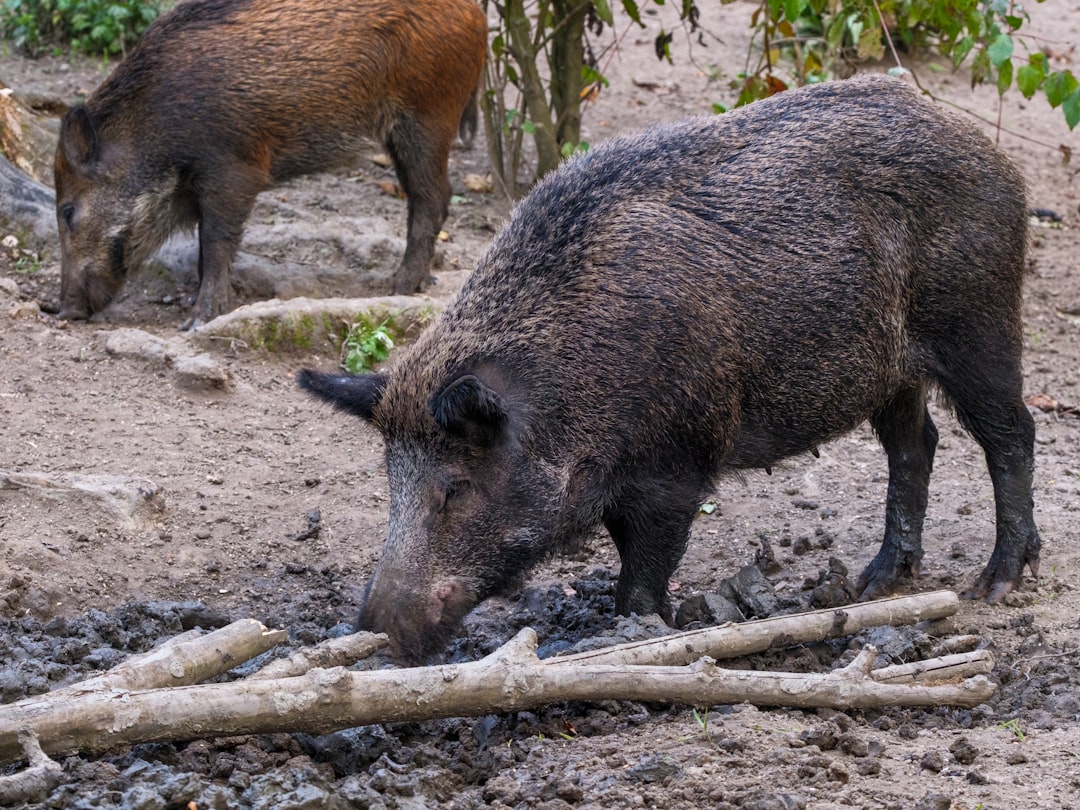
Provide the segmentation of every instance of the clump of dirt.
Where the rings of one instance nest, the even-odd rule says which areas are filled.
[[[1059,111],[1009,94],[1002,103],[1000,143],[1028,178],[1032,205],[1057,215],[1032,218],[1031,264],[1025,295],[1026,388],[1037,424],[1035,515],[1044,539],[1041,567],[1002,607],[966,602],[951,623],[994,652],[998,694],[977,709],[810,711],[733,706],[691,707],[617,702],[555,704],[534,712],[349,729],[320,737],[282,734],[139,746],[106,756],[65,758],[61,783],[29,808],[410,808],[433,807],[898,808],[1067,807],[1075,804],[1080,726],[1077,571],[1080,566],[1080,420],[1072,409],[1080,402],[1080,194],[1076,168],[1062,164],[1057,144],[1076,144]],[[0,703],[82,679],[193,625],[210,628],[247,616],[290,631],[290,642],[266,657],[349,632],[386,531],[388,496],[379,440],[356,422],[317,406],[296,390],[292,377],[300,366],[333,367],[338,358],[310,350],[280,356],[225,340],[201,348],[226,384],[191,386],[166,353],[109,351],[119,327],[135,327],[173,344],[193,278],[147,273],[128,284],[121,301],[91,324],[61,324],[40,311],[57,297],[60,276],[54,247],[0,257],[0,677]],[[701,514],[672,588],[685,625],[778,610],[844,604],[846,571],[859,572],[880,546],[887,470],[877,439],[865,428],[821,448],[821,459],[801,458],[721,484],[711,514]],[[405,220],[404,202],[379,190],[392,171],[364,158],[354,171],[309,178],[263,196],[248,226],[244,260],[254,269],[289,264],[292,291],[318,276],[326,294],[356,294],[349,279],[393,267]],[[520,592],[479,606],[442,657],[461,662],[487,654],[525,625],[538,629],[542,656],[666,632],[655,620],[613,616],[614,547],[598,535],[581,552],[543,564]],[[703,63],[716,61],[726,77],[737,74],[747,9],[733,4],[703,11],[704,22],[729,40],[667,66],[656,62],[651,44],[661,20],[648,17],[649,31],[625,39],[599,102],[585,112],[586,139],[593,142],[654,121],[708,112],[725,89],[709,82]],[[995,537],[992,489],[979,449],[945,411],[935,408],[941,434],[931,486],[920,589],[964,588],[987,563]],[[460,196],[447,223],[433,300],[444,304],[469,273],[510,204],[466,189],[463,176],[487,171],[482,145],[451,157],[451,179]],[[933,654],[941,640],[921,628],[887,628],[728,662],[732,667],[820,672],[844,664],[869,642],[894,664]],[[96,64],[49,59],[36,63],[4,53],[0,75],[14,89],[72,100],[104,77]],[[944,71],[920,70],[923,84],[937,94],[996,122],[997,94]],[[1031,29],[1071,43],[1080,39],[1080,13],[1037,7]],[[721,586],[757,559],[761,574],[738,597]],[[259,275],[240,297],[273,293]],[[378,246],[362,257],[350,232]],[[262,659],[227,675],[242,676]]]

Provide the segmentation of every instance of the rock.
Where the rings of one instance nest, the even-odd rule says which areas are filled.
[[[940,751],[934,750],[930,750],[924,755],[920,761],[920,767],[925,770],[929,770],[935,772],[939,772],[945,767],[945,757]]]
[[[178,348],[162,338],[142,330],[131,328],[119,328],[105,332],[105,351],[110,355],[140,359],[157,364],[163,364],[176,356]]]
[[[949,750],[956,762],[963,765],[970,765],[975,761],[980,751],[975,747],[964,737],[960,737],[950,745]]]
[[[251,349],[278,352],[323,350],[333,353],[338,352],[350,326],[359,320],[378,325],[386,321],[395,341],[414,338],[437,313],[434,299],[419,295],[366,298],[329,298],[325,299],[295,298],[284,300],[272,299],[242,306],[196,329],[191,336],[197,342],[221,345],[221,338],[231,338]]]
[[[129,530],[143,530],[152,526],[164,505],[159,488],[147,479],[104,474],[40,473],[26,471],[8,472],[0,470],[0,489],[15,489],[54,499],[69,499],[86,504],[88,509],[107,512],[118,527]]]
[[[686,629],[692,625],[701,626],[712,626],[719,625],[729,622],[742,622],[746,620],[736,604],[724,597],[716,593],[709,592],[695,595],[687,598],[680,604],[675,619],[675,626],[680,629]]]
[[[178,356],[173,363],[175,381],[181,386],[196,389],[216,389],[223,390],[228,388],[231,382],[231,374],[213,358],[205,354]]]

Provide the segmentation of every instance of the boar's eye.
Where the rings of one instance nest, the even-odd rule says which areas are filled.
[[[439,507],[439,511],[451,505],[456,501],[460,501],[471,489],[471,483],[468,479],[462,478],[456,478],[454,479],[445,479],[440,488],[442,497]]]
[[[73,203],[66,203],[61,206],[60,211],[61,217],[67,228],[71,231],[74,227],[74,221],[75,207]]]

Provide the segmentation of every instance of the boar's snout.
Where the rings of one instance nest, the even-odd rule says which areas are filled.
[[[86,320],[93,314],[106,308],[116,294],[122,282],[122,278],[114,278],[107,274],[103,274],[90,269],[84,269],[71,272],[64,268],[62,274],[59,318],[65,320]]]
[[[414,583],[391,582],[377,572],[368,585],[366,597],[359,616],[358,629],[388,634],[397,658],[411,664],[422,664],[453,638],[463,618],[479,601],[474,591],[463,578],[447,577],[420,588]]]

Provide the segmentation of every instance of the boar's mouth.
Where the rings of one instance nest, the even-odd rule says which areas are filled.
[[[122,285],[126,274],[125,263],[126,239],[124,235],[119,235],[110,240],[108,261],[104,268],[85,267],[80,270],[77,279],[70,284],[64,279],[61,292],[61,305],[58,317],[65,320],[86,320],[93,314],[106,308]]]
[[[466,614],[480,602],[479,595],[466,579],[450,577],[435,581],[425,592],[412,589],[397,589],[387,598],[382,598],[379,592],[384,590],[374,579],[369,583],[367,596],[359,616],[358,626],[361,630],[386,633],[389,637],[396,657],[406,663],[416,665],[424,663],[449,643],[455,636]]]

